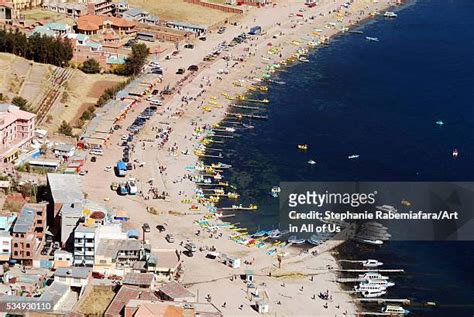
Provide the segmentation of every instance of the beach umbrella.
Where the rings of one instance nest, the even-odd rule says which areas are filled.
[[[270,41],[269,43],[268,41],[267,46],[272,46],[273,45]]]

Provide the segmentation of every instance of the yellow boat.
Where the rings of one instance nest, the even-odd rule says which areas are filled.
[[[227,195],[228,198],[231,199],[237,199],[241,196],[237,193],[229,192]]]
[[[211,96],[210,99],[215,100],[217,100],[217,97],[215,96]]]
[[[261,92],[268,92],[268,87],[266,86],[260,86],[259,89]]]
[[[234,80],[233,85],[237,87],[242,87],[242,83],[239,81],[235,81]]]
[[[401,201],[401,204],[406,207],[410,207],[412,205],[410,201],[404,199],[404,200]]]
[[[298,147],[299,150],[307,150],[308,149],[308,145],[306,144],[299,144]]]
[[[212,109],[212,107],[205,105],[207,106],[204,106],[201,108],[205,111],[210,112]]]
[[[256,87],[252,86],[248,86],[247,89],[251,91],[255,91],[258,89]]]
[[[208,102],[209,104],[213,105],[217,105],[219,104],[215,101],[212,101],[212,100]]]
[[[236,98],[241,101],[247,100],[246,99],[246,97],[242,95],[240,95]]]

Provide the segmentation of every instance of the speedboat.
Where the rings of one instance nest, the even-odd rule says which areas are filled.
[[[308,63],[309,61],[309,59],[305,58],[307,57],[302,56],[300,58],[299,56],[299,61],[302,62]]]
[[[309,160],[307,163],[311,165],[315,165],[317,163],[313,160]]]
[[[298,149],[301,150],[306,150],[308,149],[308,145],[306,144],[298,144]]]
[[[379,210],[385,212],[392,213],[396,213],[397,211],[398,210],[394,207],[390,205],[382,205],[380,206],[376,206],[377,210]]]
[[[369,280],[359,283],[359,286],[362,287],[377,286],[382,288],[386,288],[390,287],[395,286],[395,284],[394,282],[390,282],[387,280]]]
[[[452,156],[455,158],[457,158],[459,154],[459,151],[456,149],[454,149],[452,153]]]
[[[366,298],[376,298],[382,296],[386,294],[386,290],[379,289],[376,289],[372,290],[365,290],[361,292],[362,296]]]
[[[252,238],[256,238],[265,236],[267,233],[267,231],[263,230],[259,231],[258,231],[251,235]]]
[[[389,277],[381,275],[380,273],[372,272],[366,272],[368,273],[360,274],[358,275],[359,279],[368,280],[388,280],[389,278]]]
[[[276,198],[278,197],[281,190],[280,187],[276,186],[274,186],[271,190],[271,195]]]
[[[348,155],[348,159],[355,159],[359,158],[359,155],[358,154],[354,154],[349,156]]]
[[[403,307],[396,305],[388,305],[386,306],[381,308],[381,312],[384,313],[389,313],[391,317],[392,316],[395,316],[406,315],[410,313],[410,311],[403,308]]]
[[[382,245],[383,243],[383,241],[378,239],[374,240],[370,239],[359,238],[355,238],[355,241],[361,243],[371,245]]]
[[[379,42],[379,39],[376,37],[370,37],[368,36],[367,35],[366,40],[370,41]]]
[[[296,245],[301,244],[302,244],[306,241],[305,239],[297,238],[297,236],[293,235],[294,236],[290,236],[287,241],[289,242],[287,243],[298,244]]]
[[[248,129],[253,129],[254,127],[254,126],[249,124],[243,123],[242,122],[242,126]]]
[[[373,259],[369,259],[362,262],[363,267],[373,268],[375,267],[382,266],[383,264],[383,263],[378,261],[378,260]]]
[[[384,17],[391,18],[396,18],[397,16],[397,14],[393,12],[389,11],[387,11],[384,13]]]
[[[320,236],[319,236],[315,234],[314,234],[306,241],[309,243],[316,246],[322,244],[323,242],[323,241]]]
[[[437,121],[436,120],[436,124],[440,126],[444,125],[444,122],[441,120]]]

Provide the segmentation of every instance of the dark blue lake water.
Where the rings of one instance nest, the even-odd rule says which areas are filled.
[[[311,63],[297,64],[280,73],[276,78],[286,85],[269,84],[270,91],[264,96],[272,101],[268,106],[269,121],[251,122],[256,128],[243,131],[239,137],[225,142],[229,155],[224,162],[235,166],[226,176],[242,196],[242,204],[257,203],[260,209],[254,213],[241,213],[231,220],[255,230],[259,227],[265,229],[278,225],[278,200],[270,197],[269,190],[281,181],[347,181],[352,180],[393,181],[474,181],[474,0],[426,0],[416,2],[403,8],[393,20],[379,18],[360,27],[364,34],[345,34],[334,39],[328,47],[317,50],[310,55]],[[397,286],[390,290],[390,297],[411,298],[417,302],[434,301],[440,305],[435,309],[411,307],[414,316],[474,316],[474,242],[391,242],[377,250],[351,248],[356,257],[377,257],[391,266],[405,268],[408,273],[398,279]],[[307,143],[310,149],[304,154],[296,149],[299,143]],[[364,36],[378,37],[381,42],[368,42]],[[454,160],[451,152],[457,147],[460,156]],[[360,154],[358,160],[347,160],[350,154]],[[307,164],[308,159],[316,161],[316,165]],[[436,124],[437,120],[444,121],[443,127]]]

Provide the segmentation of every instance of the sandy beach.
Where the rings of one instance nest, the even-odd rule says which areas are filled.
[[[122,129],[114,132],[102,156],[95,163],[87,162],[86,169],[90,172],[83,178],[83,189],[90,199],[104,201],[110,208],[126,210],[131,218],[127,225],[131,228],[140,228],[143,223],[148,223],[152,230],[145,235],[154,249],[165,248],[183,249],[181,242],[192,241],[202,250],[212,248],[222,254],[240,258],[242,262],[241,268],[234,269],[206,257],[207,251],[196,252],[192,258],[183,255],[185,271],[182,283],[198,296],[199,302],[209,300],[227,316],[249,316],[258,314],[253,307],[255,303],[254,289],[247,289],[247,285],[239,276],[247,270],[255,271],[255,285],[260,292],[266,290],[269,296],[270,313],[279,316],[355,316],[356,307],[349,294],[343,292],[335,282],[335,273],[327,268],[338,266],[331,252],[323,252],[329,245],[321,247],[316,257],[308,253],[302,254],[298,248],[278,248],[277,253],[268,256],[267,251],[276,247],[269,244],[262,248],[243,246],[228,238],[236,232],[221,226],[217,233],[206,232],[194,222],[207,214],[207,209],[196,202],[196,185],[189,177],[193,172],[185,168],[195,166],[199,159],[193,152],[199,145],[200,136],[195,133],[196,128],[219,123],[225,116],[230,100],[222,92],[233,98],[246,92],[255,80],[263,74],[266,66],[290,57],[299,49],[308,47],[308,42],[332,37],[346,28],[374,15],[395,4],[394,0],[355,0],[351,1],[321,0],[317,7],[308,8],[302,3],[282,1],[274,7],[253,9],[243,16],[237,26],[228,25],[225,34],[209,33],[206,41],[196,41],[194,50],[182,48],[179,54],[167,60],[160,55],[160,63],[165,72],[164,81],[154,88],[161,90],[168,85],[177,89],[135,138],[131,159],[137,161],[128,176],[137,178],[141,196],[119,196],[110,189],[110,183],[121,181],[113,173],[103,170],[107,166],[114,166],[121,157],[120,138],[139,113],[149,105],[144,99],[121,123]],[[233,37],[249,30],[253,25],[261,25],[263,33],[222,53],[220,57],[229,56],[228,60],[219,58],[211,62],[203,62],[203,58],[224,41],[230,42]],[[166,194],[166,199],[144,199],[150,197],[150,179],[159,192]],[[177,75],[176,70],[181,67],[186,69],[191,65],[199,65],[199,71],[193,74]],[[164,238],[169,232],[176,237],[175,243],[168,243]],[[275,254],[286,253],[280,268]],[[158,225],[165,225],[166,231],[161,233],[154,228]],[[157,210],[157,216],[146,211],[150,206]],[[328,300],[319,298],[320,293],[328,293]],[[222,224],[220,220],[210,218],[209,223]],[[269,47],[279,50],[274,54],[269,53]],[[351,4],[339,10],[344,3]],[[191,205],[197,205],[198,209],[191,209]],[[274,111],[269,102],[269,111]],[[240,87],[235,85],[240,80]]]

